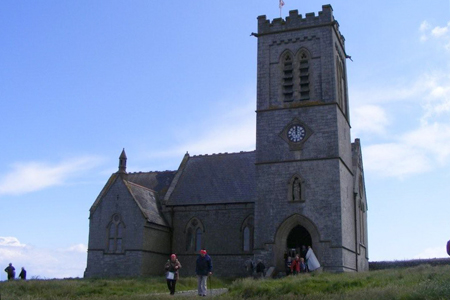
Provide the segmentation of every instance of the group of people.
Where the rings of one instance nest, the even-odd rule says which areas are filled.
[[[248,275],[248,276],[252,277],[256,279],[265,277],[266,273],[265,266],[262,260],[260,258],[256,263],[252,260],[250,259],[245,262],[245,267],[247,271]]]
[[[7,273],[8,279],[9,280],[14,280],[15,278],[15,269],[11,262],[5,269],[4,271]],[[26,280],[26,271],[24,267],[23,266],[19,275],[19,278],[23,279],[21,280]]]
[[[313,271],[321,267],[311,247],[302,246],[301,254],[296,254],[294,260],[288,252],[285,253],[285,258],[286,276]],[[199,254],[196,260],[196,268],[195,272],[198,279],[198,296],[206,296],[207,292],[207,282],[208,276],[212,275],[212,261],[206,250],[202,249]],[[171,254],[170,259],[166,262],[165,266],[167,285],[171,296],[175,294],[176,283],[179,278],[179,270],[183,267],[177,258],[176,254]],[[257,278],[261,278],[265,276],[265,266],[262,260],[258,260],[256,264],[251,260],[248,260],[245,265],[250,276]]]
[[[305,273],[316,270],[316,269],[320,268],[320,264],[317,259],[311,247],[302,246],[299,254],[295,254],[294,258],[291,253],[286,252],[284,256],[285,267],[286,277],[292,274],[295,275],[301,273]]]
[[[206,250],[202,249],[199,254],[196,261],[196,273],[198,280],[198,296],[206,296],[207,292],[207,282],[208,276],[212,275],[212,262],[211,257],[207,254]],[[167,284],[170,294],[173,295],[175,294],[175,289],[176,283],[179,278],[179,270],[182,266],[175,254],[172,254],[170,258],[165,265],[166,276]]]

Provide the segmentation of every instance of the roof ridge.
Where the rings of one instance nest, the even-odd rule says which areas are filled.
[[[253,151],[249,151],[231,152],[223,152],[208,154],[203,154],[195,155],[191,156],[191,158],[196,157],[206,157],[215,156],[226,155],[230,155],[245,154],[254,152],[257,150],[251,150]]]
[[[129,172],[126,174],[145,174],[158,173],[175,172],[177,171],[175,170],[166,170],[164,171],[143,171]]]
[[[141,185],[134,182],[128,180],[124,180],[126,183],[137,186],[138,187],[151,191],[157,193],[156,191],[152,189]]]

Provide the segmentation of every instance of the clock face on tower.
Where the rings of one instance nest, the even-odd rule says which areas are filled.
[[[292,142],[298,142],[302,141],[305,137],[306,133],[305,129],[300,125],[293,125],[288,129],[287,134],[287,138]]]

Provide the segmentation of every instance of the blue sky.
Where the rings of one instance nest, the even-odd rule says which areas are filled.
[[[125,148],[128,158],[128,171],[176,170],[186,150],[192,155],[251,150],[255,148],[256,70],[256,39],[249,34],[257,31],[257,16],[266,15],[270,19],[279,17],[278,1],[97,1],[25,1],[5,0],[0,2],[0,94],[2,150],[0,157],[0,266],[6,267],[10,261],[18,269],[25,265],[30,277],[49,278],[82,277],[86,263],[89,209],[108,178],[117,169],[120,152]],[[446,256],[445,245],[449,239],[450,179],[450,1],[350,1],[338,0],[330,3],[346,41],[346,50],[353,60],[347,62],[352,130],[352,139],[360,138],[362,143],[368,204],[370,260],[397,260]],[[298,9],[300,14],[320,11],[325,2],[284,0],[283,17],[291,10]],[[1,272],[0,280],[6,280],[6,273]]]

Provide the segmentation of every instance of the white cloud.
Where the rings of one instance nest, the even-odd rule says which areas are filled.
[[[100,161],[100,159],[96,157],[82,157],[68,160],[61,162],[58,164],[51,164],[40,162],[33,162],[17,163],[12,165],[12,170],[7,174],[0,178],[0,195],[19,195],[44,189],[52,186],[61,185],[81,172],[84,172],[98,165]]]
[[[22,266],[26,269],[28,278],[42,278],[40,279],[82,277],[86,266],[87,256],[87,246],[83,244],[78,244],[62,249],[57,249],[39,248],[20,243],[18,239],[13,237],[0,237],[0,266],[6,266],[11,262],[16,269],[16,273]],[[1,274],[0,280],[6,280],[6,273]]]
[[[427,125],[423,126],[416,130],[405,134],[400,141],[414,149],[419,149],[429,156],[436,162],[440,165],[445,165],[450,158],[450,124],[446,124],[434,123],[435,124]]]
[[[426,34],[426,33],[431,27],[431,26],[427,21],[423,21],[420,26],[419,29],[420,32],[422,33],[421,36],[420,40],[423,42],[427,40],[428,38]]]
[[[364,161],[365,169],[378,174],[384,177],[396,177],[403,178],[415,174],[427,172],[439,167],[445,167],[450,162],[450,124],[434,123],[420,126],[418,129],[407,132],[395,140],[395,142],[371,145],[364,147]]]
[[[432,248],[427,248],[425,249],[420,253],[415,256],[414,255],[414,259],[419,259],[438,258],[447,258],[448,256],[445,247],[436,247]]]
[[[431,24],[427,21],[423,21],[420,25],[419,27],[420,37],[420,41],[423,42],[428,41],[430,37],[436,40],[443,40],[445,41],[450,39],[450,22],[447,23],[446,26],[440,27],[442,26],[436,26],[433,28]],[[447,48],[447,44],[443,47]]]
[[[0,237],[0,246],[17,247],[25,247],[26,245],[20,243],[18,239],[14,237]]]
[[[438,26],[434,28],[431,31],[432,36],[436,37],[437,38],[444,36],[448,33],[449,29],[448,26],[444,27],[440,27]]]
[[[359,132],[365,132],[379,134],[385,134],[385,129],[389,122],[387,115],[384,109],[379,106],[373,105],[365,105],[353,109],[352,114],[352,124],[357,136]]]
[[[422,83],[425,88],[426,88],[426,92],[423,97],[422,105],[424,109],[424,114],[421,120],[425,125],[431,118],[442,116],[443,114],[450,113],[450,75],[446,72],[439,73],[435,72],[437,73],[424,75],[424,79]]]
[[[255,101],[254,96],[250,97],[246,97],[247,102],[239,102],[240,106],[230,109],[227,103],[222,103],[222,107],[216,110],[224,112],[221,114],[216,114],[204,120],[199,121],[200,125],[198,130],[194,130],[185,127],[183,132],[178,138],[182,139],[182,142],[174,148],[162,152],[150,154],[153,157],[169,157],[176,156],[180,158],[187,152],[192,155],[231,152],[250,151],[255,149],[256,124]]]
[[[373,172],[385,177],[396,177],[403,178],[408,175],[426,172],[431,169],[429,159],[425,153],[419,149],[416,149],[407,144],[393,143],[389,143],[385,144],[379,144],[366,146],[363,150],[364,158],[364,166],[367,171]]]

